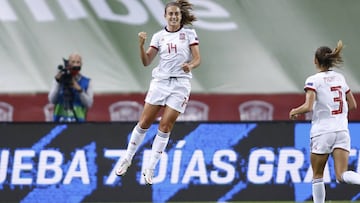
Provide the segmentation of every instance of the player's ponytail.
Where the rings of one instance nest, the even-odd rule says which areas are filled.
[[[341,52],[343,48],[343,44],[341,40],[339,40],[336,48],[332,50],[328,47],[323,46],[318,48],[315,54],[315,56],[319,63],[319,65],[328,69],[332,67],[339,67],[343,62],[342,55],[341,57]]]
[[[183,25],[192,25],[192,22],[197,20],[196,16],[191,13],[192,9],[193,10],[192,6],[194,6],[187,0],[177,0],[176,3],[178,3],[180,5],[180,9],[182,14],[182,18],[181,23]]]
[[[337,47],[332,51],[331,55],[335,60],[339,60],[340,59],[342,63],[341,56],[342,55],[340,55],[343,48],[343,44],[341,40],[339,40],[337,44]]]

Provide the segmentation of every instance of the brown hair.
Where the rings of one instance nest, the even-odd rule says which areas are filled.
[[[335,49],[331,50],[331,48],[324,46],[320,47],[316,50],[315,57],[318,61],[319,65],[328,69],[332,67],[339,67],[343,62],[342,55],[341,57],[341,52],[343,48],[343,44],[341,40],[339,40]]]
[[[182,18],[180,24],[183,25],[192,25],[192,22],[197,20],[196,16],[191,13],[190,11],[194,9],[192,7],[193,5],[187,0],[177,0],[174,2],[170,2],[166,4],[165,8],[165,12],[166,14],[166,9],[171,6],[175,6],[179,7],[181,12]]]

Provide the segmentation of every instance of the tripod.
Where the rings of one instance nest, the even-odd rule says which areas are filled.
[[[75,111],[73,106],[73,102],[74,96],[72,88],[67,84],[63,84],[63,92],[64,110],[65,116],[64,114],[65,120],[62,121],[65,122],[77,122],[78,120],[78,118]]]

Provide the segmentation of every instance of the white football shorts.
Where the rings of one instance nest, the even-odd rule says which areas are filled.
[[[332,153],[335,148],[340,148],[346,150],[350,152],[350,136],[348,131],[338,131],[336,132],[328,133],[315,136],[311,138],[310,145],[311,152],[317,154],[328,154]]]
[[[150,85],[148,92],[145,99],[145,102],[154,105],[159,105],[164,106],[166,105],[175,110],[181,113],[184,113],[190,94],[191,90],[191,83],[189,78],[182,78],[172,77],[168,79],[152,79]]]

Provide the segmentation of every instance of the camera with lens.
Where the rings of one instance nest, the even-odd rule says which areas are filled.
[[[62,74],[61,78],[60,78],[59,82],[65,86],[63,87],[71,87],[72,85],[72,77],[71,70],[67,67],[69,67],[69,63],[68,60],[64,59],[63,58],[64,65],[58,65],[58,69]]]
[[[62,84],[67,87],[70,87],[72,84],[72,76],[69,70],[66,69],[61,66],[60,68],[59,66],[59,69],[62,73],[62,75],[59,81]]]

